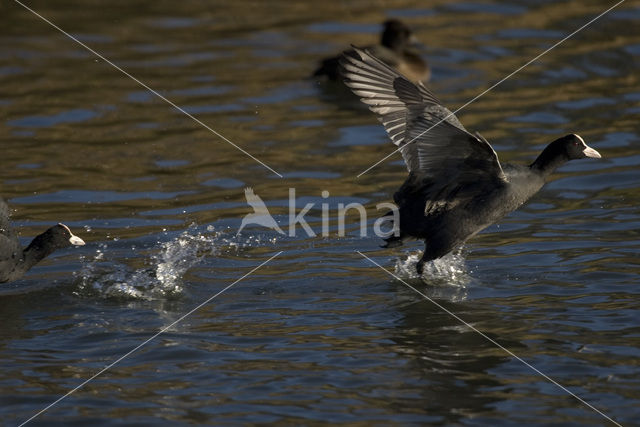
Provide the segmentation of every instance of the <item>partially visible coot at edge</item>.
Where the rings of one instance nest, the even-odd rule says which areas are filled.
[[[384,28],[381,37],[380,44],[367,47],[368,51],[411,81],[415,83],[420,82],[426,83],[430,78],[430,69],[414,47],[417,41],[408,26],[396,19],[390,19],[383,23]],[[338,81],[341,77],[340,70],[340,60],[343,55],[338,55],[321,60],[321,66],[313,73],[315,77],[325,76],[330,80]],[[355,55],[354,50],[347,50],[343,54],[350,55]]]
[[[18,236],[9,221],[9,209],[5,201],[0,196],[0,283],[10,282],[21,278],[29,269],[56,250],[75,245],[84,245],[84,241],[73,234],[65,224],[58,224],[50,228],[43,233],[35,237],[27,247],[23,249],[19,241]]]
[[[409,171],[409,176],[393,198],[399,209],[399,234],[387,238],[385,247],[398,246],[410,239],[424,239],[426,249],[417,264],[417,273],[422,274],[424,263],[444,256],[487,227],[519,207],[540,190],[551,173],[569,160],[601,157],[597,151],[587,146],[581,137],[575,134],[566,135],[551,142],[530,166],[501,164],[494,149],[481,135],[469,133],[458,120],[422,83],[414,84],[369,52],[355,48],[355,55],[344,55],[341,65],[345,83],[379,118],[391,139],[399,148]]]

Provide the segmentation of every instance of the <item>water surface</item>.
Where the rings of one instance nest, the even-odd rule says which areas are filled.
[[[346,236],[338,236],[337,204],[363,203],[372,227],[378,203],[389,201],[407,173],[398,154],[358,179],[357,175],[393,150],[376,118],[339,87],[308,79],[318,60],[350,45],[376,42],[380,22],[389,17],[403,18],[415,31],[433,68],[432,89],[453,111],[613,4],[603,2],[406,2],[321,4],[304,2],[166,3],[135,1],[115,5],[69,1],[55,5],[36,1],[31,7],[281,174],[282,179],[13,2],[1,5],[0,94],[2,159],[0,193],[10,204],[23,244],[54,222],[64,221],[89,244],[58,252],[17,282],[3,285],[0,294],[0,417],[7,426],[21,423],[165,327],[167,331],[35,419],[31,425],[211,425],[277,423],[311,425],[329,423],[467,425],[605,425],[605,419],[358,254],[364,254],[625,426],[640,420],[640,296],[639,285],[640,173],[639,102],[640,8],[625,3],[457,114],[468,129],[480,131],[494,145],[502,161],[530,162],[550,139],[576,132],[605,157],[600,161],[577,161],[563,167],[530,203],[478,236],[460,251],[428,266],[422,281],[413,274],[421,243],[386,251],[375,236],[360,237],[357,216],[348,216]],[[289,219],[289,188],[295,188],[297,208],[314,203],[306,218],[318,236],[310,237],[299,227],[293,237],[256,225],[236,234],[246,213],[245,187],[253,187],[283,228]],[[174,322],[281,250],[279,256],[178,323]],[[322,203],[328,204],[330,236],[322,236]]]

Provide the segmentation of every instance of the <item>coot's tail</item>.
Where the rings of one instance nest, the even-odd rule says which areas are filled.
[[[380,246],[380,247],[385,248],[393,248],[398,247],[404,244],[405,239],[403,236],[399,236],[391,235],[391,236],[385,239],[384,238],[385,243],[381,245]]]
[[[407,240],[411,240],[413,238],[407,235],[400,230],[399,229],[399,224],[395,223],[392,210],[382,217],[384,221],[390,223],[392,226],[393,233],[388,237],[384,239],[385,243],[380,246],[386,248],[392,248],[400,246],[404,244]]]
[[[339,68],[339,61],[340,57],[338,55],[337,57],[327,58],[321,61],[320,65],[313,73],[312,77],[317,77],[326,75],[329,80],[337,81],[340,77]]]

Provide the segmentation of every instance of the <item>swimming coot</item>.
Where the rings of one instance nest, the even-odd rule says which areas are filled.
[[[425,251],[416,267],[420,275],[425,262],[442,257],[485,228],[520,206],[540,190],[548,176],[558,167],[572,159],[601,157],[597,151],[587,146],[581,137],[575,134],[566,135],[550,143],[530,166],[501,164],[491,145],[480,135],[469,133],[452,113],[421,83],[414,84],[368,52],[354,47],[355,55],[344,55],[341,64],[345,83],[379,118],[394,144],[398,146],[408,168],[409,176],[393,197],[399,209],[399,234],[387,238],[384,248],[398,246],[408,239],[425,239]]]
[[[401,73],[411,81],[416,83],[421,81],[426,83],[430,77],[430,70],[428,66],[416,51],[411,46],[414,42],[415,38],[412,34],[411,30],[402,22],[396,19],[390,19],[383,23],[384,29],[381,38],[380,45],[372,46],[367,48],[372,54]],[[313,76],[321,76],[325,75],[331,80],[337,80],[341,77],[340,72],[340,60],[343,55],[339,55],[322,60],[320,67],[314,72]],[[353,55],[356,53],[352,50],[347,50],[345,54]]]
[[[9,223],[9,209],[4,200],[0,197],[0,283],[12,281],[20,278],[33,266],[56,250],[74,245],[85,245],[84,241],[71,233],[70,229],[64,224],[55,225],[33,239],[27,248],[23,249],[20,244],[16,233]]]

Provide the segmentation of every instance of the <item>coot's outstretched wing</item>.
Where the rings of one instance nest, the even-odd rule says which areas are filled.
[[[422,83],[414,84],[397,72],[364,50],[354,48],[355,55],[344,55],[341,64],[345,83],[378,116],[394,144],[399,147],[409,171],[424,183],[428,181],[429,193],[447,199],[447,192],[458,191],[467,184],[476,184],[486,182],[507,181],[495,152],[487,141],[468,132],[451,112],[440,103],[437,99]]]

